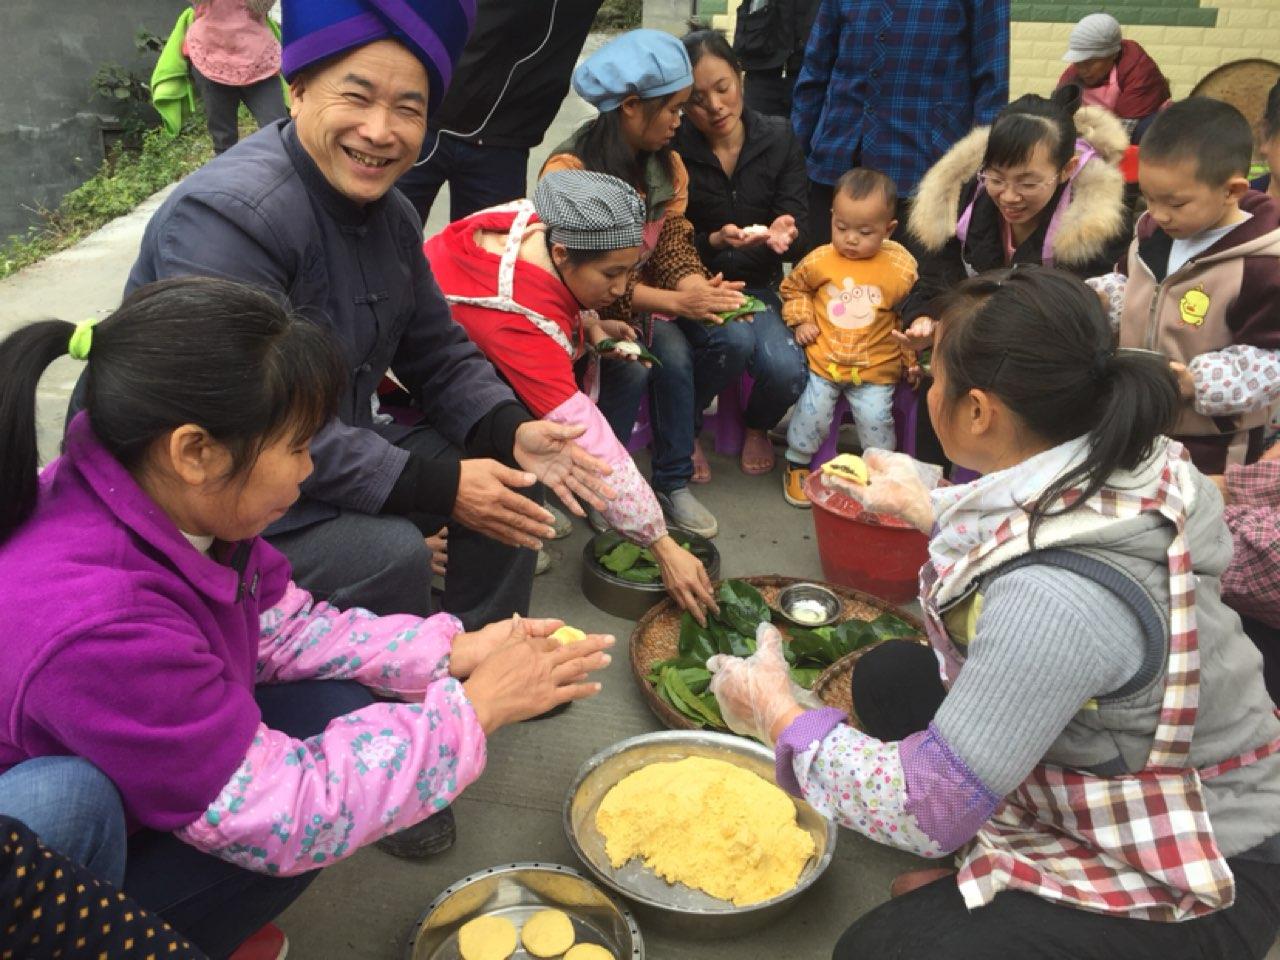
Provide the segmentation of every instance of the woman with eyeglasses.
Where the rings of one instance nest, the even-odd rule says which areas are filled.
[[[1132,229],[1124,201],[1124,180],[1117,166],[1130,140],[1119,120],[1100,106],[1080,107],[1080,87],[1069,85],[1058,89],[1050,99],[1029,93],[1006,106],[990,128],[977,128],[953,147],[923,178],[912,205],[908,228],[918,244],[919,281],[899,311],[907,330],[898,337],[917,351],[932,345],[935,319],[927,314],[930,301],[977,273],[1023,264],[1052,266],[1083,278],[1109,273],[1124,254]],[[933,463],[947,462],[921,404],[917,422],[917,456]]]
[[[1117,165],[1129,141],[1119,120],[1100,106],[1080,108],[1080,87],[1066,86],[1047,99],[1030,93],[1007,105],[991,127],[976,129],[958,143],[924,176],[914,200],[908,227],[923,249],[919,258],[919,282],[900,312],[911,337],[922,350],[932,341],[933,320],[924,313],[930,300],[976,273],[1021,264],[1051,265],[1085,279],[1111,271],[1127,245],[1131,228],[1123,200],[1124,182]]]

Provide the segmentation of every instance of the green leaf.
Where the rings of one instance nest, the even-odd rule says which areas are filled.
[[[879,639],[870,622],[859,620],[849,620],[837,626],[834,631],[832,639],[837,659],[842,656],[875,642]]]
[[[610,531],[596,538],[594,542],[594,552],[596,560],[600,561],[621,543],[625,542],[625,537],[615,531]]]
[[[637,359],[650,363],[656,367],[662,367],[661,361],[642,344],[636,344],[641,348]],[[595,347],[596,352],[603,354],[615,349],[621,341],[614,338],[609,338],[599,342]]]
[[[640,556],[641,547],[633,543],[624,541],[608,552],[600,561],[601,565],[612,572],[619,575],[633,567]]]
[[[771,613],[761,594],[751,585],[739,580],[727,580],[722,583],[717,591],[716,597],[720,610],[718,619],[727,626],[744,635],[754,638],[759,623],[771,622]]]
[[[724,322],[740,319],[745,316],[752,314],[767,311],[768,305],[755,296],[746,296],[741,306],[733,310],[722,312],[718,314]]]
[[[805,689],[811,689],[814,684],[823,671],[823,668],[815,667],[795,667],[790,670],[790,675],[793,681]]]
[[[894,614],[885,612],[871,622],[870,626],[878,639],[895,639],[919,636],[919,629]]]
[[[792,639],[789,645],[794,655],[794,661],[797,666],[807,664],[825,667],[839,658],[838,646],[830,634],[819,630],[810,630],[794,627],[789,630]]]
[[[618,577],[628,582],[643,584],[652,584],[660,580],[661,575],[659,567],[653,566],[638,566],[617,572]]]
[[[719,653],[715,638],[708,627],[699,626],[689,613],[685,612],[681,617],[678,644],[678,651],[681,657],[695,657],[702,665],[712,656]]]
[[[719,712],[710,710],[699,696],[693,693],[683,678],[680,670],[673,668],[665,668],[662,672],[660,681],[678,708],[692,719],[706,725],[724,725]]]

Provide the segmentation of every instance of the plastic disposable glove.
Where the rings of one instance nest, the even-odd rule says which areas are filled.
[[[823,478],[826,483],[838,485],[839,489],[862,504],[869,512],[902,519],[923,532],[930,533],[935,522],[929,493],[941,480],[941,470],[937,466],[920,462],[903,453],[890,452],[873,448],[864,451],[862,458],[868,467],[868,483],[864,485],[840,481],[838,477],[828,475]]]
[[[726,723],[734,732],[756,738],[769,745],[773,745],[770,733],[775,721],[798,706],[787,665],[782,652],[782,639],[776,627],[770,623],[761,623],[757,629],[757,650],[750,657],[742,658],[720,654],[707,659],[707,669],[713,674],[709,689],[716,698]]]

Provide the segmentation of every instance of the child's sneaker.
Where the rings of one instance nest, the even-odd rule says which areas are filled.
[[[809,468],[787,461],[784,468],[783,477],[783,491],[786,502],[798,508],[807,509],[811,506],[804,488],[804,483],[810,472]]]

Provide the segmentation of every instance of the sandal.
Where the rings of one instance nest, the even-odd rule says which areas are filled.
[[[695,440],[691,457],[693,471],[689,482],[697,484],[708,484],[711,479],[711,468],[706,456],[702,449],[700,440]]]
[[[743,473],[753,476],[767,474],[773,471],[775,464],[775,455],[773,446],[764,430],[747,429],[745,432],[743,446],[740,457],[740,467]]]

